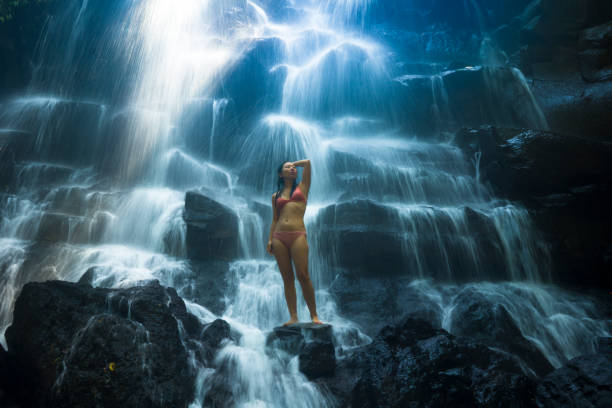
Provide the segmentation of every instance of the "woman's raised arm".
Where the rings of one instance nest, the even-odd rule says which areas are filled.
[[[309,191],[311,183],[311,167],[310,160],[308,159],[303,159],[305,160],[301,160],[294,162],[293,161],[293,165],[297,167],[301,166],[303,167],[302,182],[307,192]]]

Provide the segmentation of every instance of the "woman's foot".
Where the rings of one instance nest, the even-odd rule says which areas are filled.
[[[323,324],[325,323],[321,322],[317,316],[313,316],[315,317],[312,317],[312,322],[318,324]]]
[[[288,321],[284,323],[283,322],[283,326],[285,326],[293,324],[298,322],[298,318],[296,317],[294,318],[292,318]]]

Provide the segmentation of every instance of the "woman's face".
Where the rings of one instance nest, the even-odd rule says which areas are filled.
[[[283,177],[285,179],[295,179],[297,176],[297,170],[295,166],[294,166],[292,162],[288,162],[284,163],[282,168],[282,172],[279,177]]]

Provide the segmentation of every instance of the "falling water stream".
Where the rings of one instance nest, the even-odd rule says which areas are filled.
[[[367,344],[371,339],[356,323],[340,315],[329,291],[342,256],[334,250],[334,235],[324,235],[342,223],[326,224],[336,204],[371,200],[381,207],[387,221],[372,218],[353,221],[366,227],[380,223],[397,229],[405,264],[413,279],[406,288],[419,295],[425,309],[437,311],[443,328],[452,332],[457,298],[467,288],[506,308],[524,336],[541,350],[554,367],[593,349],[592,338],[611,333],[592,300],[563,291],[552,283],[549,255],[523,207],[495,197],[478,177],[478,157],[471,162],[447,139],[428,140],[402,130],[396,118],[407,115],[391,96],[393,84],[405,85],[427,79],[435,119],[452,121],[446,73],[396,75],[389,65],[387,48],[361,31],[372,0],[287,2],[292,18],[272,17],[273,2],[230,0],[183,0],[180,6],[170,0],[110,1],[106,7],[75,0],[48,22],[37,50],[38,63],[29,90],[0,104],[0,133],[29,135],[37,142],[34,160],[18,163],[15,191],[0,194],[0,339],[5,347],[4,331],[11,323],[14,300],[25,283],[53,279],[76,281],[92,267],[94,287],[127,287],[152,277],[182,293],[194,280],[186,259],[186,227],[182,215],[187,190],[203,187],[237,214],[239,222],[239,258],[230,263],[226,275],[234,289],[225,295],[226,308],[221,316],[186,298],[187,308],[205,323],[221,317],[243,336],[238,342],[228,342],[215,358],[218,371],[200,366],[192,407],[201,407],[215,380],[225,377],[239,406],[334,407],[334,398],[299,372],[296,357],[265,351],[266,334],[288,318],[281,277],[274,259],[265,252],[274,168],[284,159],[311,159],[313,180],[305,218],[310,248],[309,266],[321,319],[332,326],[336,347],[349,348]],[[231,132],[218,127],[232,118],[232,101],[217,92],[246,54],[263,41],[275,42],[270,72],[285,72],[277,103],[263,110],[247,127]],[[535,128],[546,128],[546,122],[520,70],[510,70],[515,88],[521,89],[528,122]],[[493,272],[481,239],[469,219],[475,215],[488,222],[502,249],[495,254],[496,282],[488,280]],[[504,84],[486,66],[466,69],[483,70],[491,93]],[[308,311],[297,284],[299,320],[309,321]],[[268,219],[253,209],[255,204],[269,208]],[[498,105],[495,117],[506,118],[503,104]],[[332,248],[330,256],[316,256],[328,244]],[[470,283],[454,278],[459,268]],[[95,72],[100,82],[82,81]],[[193,149],[194,137],[201,149]]]

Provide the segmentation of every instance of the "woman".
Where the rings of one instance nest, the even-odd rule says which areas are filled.
[[[308,273],[308,246],[303,218],[306,207],[307,196],[310,188],[311,174],[310,160],[306,159],[295,162],[285,162],[280,165],[277,170],[278,175],[277,192],[272,195],[273,220],[270,231],[270,236],[267,246],[267,251],[275,256],[283,279],[285,296],[291,319],[282,325],[285,326],[298,322],[294,276],[292,269],[291,259],[295,267],[297,278],[300,283],[304,297],[310,312],[312,323],[323,324],[317,316],[314,289]],[[297,171],[296,166],[304,166],[302,181],[296,187]]]

